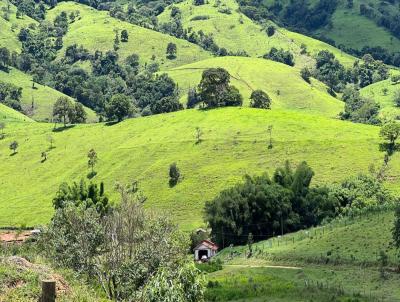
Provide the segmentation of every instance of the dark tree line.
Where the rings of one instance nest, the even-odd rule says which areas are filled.
[[[314,176],[314,172],[304,161],[293,171],[288,163],[276,170],[271,178],[266,174],[259,176],[250,176],[246,175],[243,182],[223,191],[211,201],[206,202],[205,209],[205,220],[212,229],[211,236],[220,246],[226,247],[231,244],[238,245],[246,244],[250,236],[256,241],[264,240],[270,237],[318,225],[323,221],[331,219],[340,214],[347,214],[353,209],[360,209],[365,207],[394,202],[394,198],[374,176],[360,175],[347,179],[341,183],[327,186],[312,187],[311,182]]]

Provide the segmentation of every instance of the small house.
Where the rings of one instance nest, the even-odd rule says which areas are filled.
[[[213,257],[217,253],[218,249],[218,246],[214,243],[208,240],[202,240],[194,249],[194,257],[195,261],[206,261]]]

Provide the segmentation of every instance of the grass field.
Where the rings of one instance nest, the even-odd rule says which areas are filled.
[[[65,95],[47,86],[45,86],[35,83],[35,87],[32,89],[32,76],[24,73],[14,68],[12,68],[7,72],[0,70],[0,81],[10,83],[23,88],[21,101],[24,109],[28,114],[32,118],[39,121],[51,121],[52,115],[53,105],[60,96],[65,96]],[[88,115],[88,122],[92,122],[97,120],[95,112],[88,108],[85,109]],[[32,101],[34,105],[32,107]]]
[[[115,34],[114,29],[120,32],[124,29],[128,30],[129,38],[128,42],[121,42],[118,52],[121,60],[134,53],[139,54],[142,64],[152,62],[152,56],[155,55],[155,61],[160,64],[160,69],[165,69],[182,65],[201,60],[210,57],[211,55],[198,46],[183,40],[179,39],[148,29],[133,25],[129,23],[110,17],[106,11],[98,11],[88,6],[72,2],[61,2],[53,9],[48,11],[47,20],[52,20],[63,11],[68,12],[79,11],[80,15],[74,23],[69,24],[68,34],[63,38],[64,46],[59,52],[59,57],[64,55],[66,47],[73,44],[82,45],[92,53],[98,50],[105,52],[113,49]],[[177,58],[172,60],[166,58],[166,49],[169,42],[174,42],[177,46]]]
[[[201,74],[205,69],[213,67],[221,67],[227,70],[230,74],[232,79],[231,83],[239,89],[244,98],[244,104],[248,106],[249,100],[252,90],[261,89],[267,92],[272,99],[272,109],[292,109],[304,112],[311,112],[326,116],[335,117],[343,110],[343,103],[328,94],[325,85],[314,79],[311,85],[306,82],[302,79],[298,70],[283,64],[264,59],[237,57],[218,57],[179,67],[167,72],[179,85],[182,97],[181,101],[186,103],[187,99],[187,92],[190,87],[194,87],[198,85],[201,79]]]
[[[182,24],[186,29],[190,28],[194,31],[201,30],[206,33],[212,34],[216,42],[220,47],[224,47],[229,51],[246,51],[250,56],[259,57],[265,54],[273,47],[289,50],[296,56],[296,65],[301,67],[310,63],[311,58],[300,54],[301,49],[300,46],[304,43],[311,55],[312,55],[323,49],[327,49],[334,53],[339,60],[344,64],[349,66],[354,62],[354,58],[346,54],[341,53],[339,50],[327,44],[309,37],[294,33],[284,29],[279,29],[274,36],[268,37],[264,29],[242,14],[238,10],[238,3],[234,0],[227,0],[217,1],[221,4],[218,5],[216,0],[211,0],[206,5],[196,6],[190,0],[187,0],[173,5],[182,11]],[[171,6],[158,16],[159,23],[166,23],[170,18]],[[228,8],[231,12],[229,15],[218,11],[224,8]],[[199,16],[208,16],[207,20],[194,20],[192,19]]]
[[[144,192],[148,197],[147,206],[172,214],[183,229],[190,230],[202,224],[202,209],[205,201],[211,199],[221,190],[240,181],[244,173],[257,174],[274,169],[287,159],[295,165],[305,159],[316,172],[315,183],[338,181],[350,175],[367,171],[370,164],[380,165],[383,155],[379,150],[379,128],[289,111],[276,110],[268,111],[246,108],[228,108],[208,111],[190,110],[168,114],[128,120],[112,126],[102,124],[80,125],[61,132],[52,132],[53,126],[49,124],[33,123],[11,123],[7,125],[6,139],[0,141],[0,159],[2,166],[0,173],[0,225],[34,225],[47,222],[52,214],[51,200],[61,182],[85,178],[89,171],[87,165],[87,153],[91,147],[97,151],[99,159],[95,181],[105,181],[106,187],[112,198],[117,197],[112,188],[115,181],[130,182],[134,179],[138,180]],[[168,186],[168,169],[171,162],[177,162],[184,179],[174,189]],[[388,173],[391,186],[395,189],[399,182],[400,163],[395,155]],[[48,152],[48,161],[41,163],[40,153],[48,148],[47,135],[53,135],[56,148]],[[269,125],[273,126],[273,149],[268,151],[266,130]],[[16,139],[20,145],[17,154],[10,156],[9,143]],[[195,144],[195,127],[201,127],[203,134],[203,142]]]
[[[400,84],[393,84],[390,79],[384,81],[378,82],[361,89],[361,95],[372,98],[376,101],[381,105],[381,115],[386,118],[390,119],[394,119],[400,116],[400,108],[396,106],[394,100],[395,92],[400,90]],[[384,89],[387,89],[386,94]]]
[[[0,35],[0,47],[7,47],[11,51],[15,51],[20,52],[21,47],[21,43],[18,39],[18,34],[21,28],[26,27],[31,24],[37,24],[37,22],[28,16],[25,15],[17,20],[16,15],[16,8],[11,2],[7,5],[5,0],[0,0],[0,30],[1,28]],[[9,6],[11,11],[7,14],[9,19],[8,21],[4,17],[4,10]]]

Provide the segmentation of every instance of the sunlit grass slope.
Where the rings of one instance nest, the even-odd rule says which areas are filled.
[[[2,104],[0,104],[0,120],[1,122],[8,121],[33,121],[28,117],[19,112],[16,111]]]
[[[181,90],[182,98],[182,102],[186,102],[188,87],[195,87],[200,82],[202,73],[206,68],[212,68],[221,67],[226,69],[230,73],[233,85],[237,87],[243,95],[245,105],[249,105],[249,100],[252,90],[261,89],[267,92],[272,99],[272,109],[283,108],[316,113],[327,116],[335,117],[343,110],[343,103],[335,98],[329,95],[325,86],[314,79],[310,85],[302,79],[298,70],[283,64],[259,58],[231,57],[219,57],[202,61],[187,65],[168,71],[169,75],[178,83]]]
[[[32,76],[24,73],[14,68],[11,68],[8,73],[0,70],[0,81],[13,84],[23,88],[22,93],[22,99],[23,109],[34,119],[40,121],[51,120],[52,116],[53,105],[60,96],[65,96],[65,95],[47,86],[45,86],[35,83],[35,87],[32,89]],[[86,108],[86,112],[88,113],[88,121],[97,121],[96,114],[90,108]],[[32,101],[33,103],[33,110],[32,107]]]
[[[0,172],[0,225],[17,225],[23,223],[30,225],[47,222],[52,214],[51,200],[61,182],[77,180],[88,175],[87,156],[89,149],[94,148],[98,154],[97,174],[94,181],[105,181],[107,191],[115,198],[112,188],[115,181],[129,183],[135,179],[140,182],[140,186],[148,197],[147,206],[172,214],[177,223],[187,230],[202,225],[202,211],[205,201],[211,199],[223,189],[241,180],[244,174],[258,174],[272,170],[288,159],[294,164],[306,160],[316,172],[315,183],[321,183],[339,180],[359,172],[366,172],[371,163],[379,166],[384,155],[379,151],[379,128],[371,126],[350,123],[318,116],[279,110],[268,111],[248,108],[227,108],[207,111],[189,110],[168,114],[128,120],[112,126],[102,124],[80,125],[61,132],[52,132],[53,125],[36,123],[25,125],[9,123],[6,140],[0,141],[0,161],[2,165]],[[169,188],[169,164],[177,162],[183,178],[175,188]],[[395,154],[389,174],[393,186],[399,183],[400,162]],[[54,137],[56,148],[48,152],[48,161],[41,163],[41,152],[48,149],[47,137],[50,133]],[[273,125],[273,149],[267,149],[267,127]],[[21,144],[16,155],[10,156],[9,143],[15,139]],[[202,142],[196,145],[195,127],[200,127],[203,133]]]
[[[18,34],[21,28],[26,27],[31,24],[37,24],[37,22],[28,16],[25,15],[18,19],[16,17],[16,7],[10,3],[10,4],[6,4],[6,0],[0,0],[0,47],[6,47],[11,51],[15,51],[19,52],[21,48],[21,44],[18,38]],[[10,13],[8,14],[9,20],[4,19],[4,11],[9,5],[10,9]]]
[[[398,52],[400,48],[400,40],[383,27],[379,27],[374,21],[360,14],[360,4],[373,4],[376,10],[383,1],[373,0],[354,0],[354,7],[350,10],[346,5],[348,1],[340,1],[339,6],[332,17],[332,24],[317,32],[336,41],[336,45],[342,44],[355,49],[361,49],[365,46],[375,47],[379,46],[394,52]],[[391,5],[388,0],[385,4],[386,7],[391,7],[391,12],[399,11],[398,5]]]
[[[73,2],[61,2],[53,9],[48,11],[47,19],[52,20],[63,11],[68,13],[79,11],[81,15],[75,21],[69,25],[68,34],[63,38],[63,42],[64,47],[60,50],[59,55],[64,55],[66,47],[73,44],[83,45],[88,50],[93,53],[97,50],[105,52],[113,49],[115,34],[115,30],[121,31],[127,29],[129,36],[128,42],[121,42],[118,52],[120,59],[124,59],[128,56],[134,53],[139,55],[143,63],[150,63],[153,55],[155,56],[155,61],[159,63],[162,69],[173,67],[201,60],[211,56],[210,54],[194,44],[148,29],[133,25],[129,23],[110,17],[106,11],[99,11],[84,5]],[[177,58],[172,60],[166,58],[166,49],[169,42],[174,42],[177,46]]]
[[[218,45],[225,48],[229,51],[245,51],[251,56],[258,57],[263,55],[269,51],[272,47],[283,48],[292,51],[296,57],[296,65],[301,66],[309,63],[310,57],[300,54],[301,49],[300,46],[304,43],[312,55],[323,49],[327,49],[334,53],[343,64],[350,65],[354,62],[354,58],[348,55],[342,53],[337,49],[327,44],[309,37],[294,33],[280,28],[273,37],[268,37],[264,29],[238,11],[238,3],[234,0],[227,0],[217,1],[221,4],[218,6],[216,0],[207,1],[209,3],[199,6],[195,6],[191,0],[187,0],[173,5],[179,8],[182,12],[183,25],[186,29],[190,28],[196,32],[200,30],[213,36]],[[160,23],[168,22],[170,20],[171,8],[169,6],[158,18]],[[223,13],[218,10],[226,8],[230,9],[230,14]],[[209,18],[204,20],[199,20],[193,19],[200,16]]]
[[[395,93],[400,90],[400,83],[396,84],[392,83],[390,79],[384,81],[378,82],[361,89],[361,94],[364,96],[369,97],[373,99],[378,102],[381,106],[381,116],[390,119],[394,119],[400,116],[400,108],[396,106],[394,99],[395,97]]]

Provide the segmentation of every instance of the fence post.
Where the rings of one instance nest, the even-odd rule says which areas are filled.
[[[56,298],[56,282],[53,280],[42,280],[42,291],[41,302],[55,302]]]

